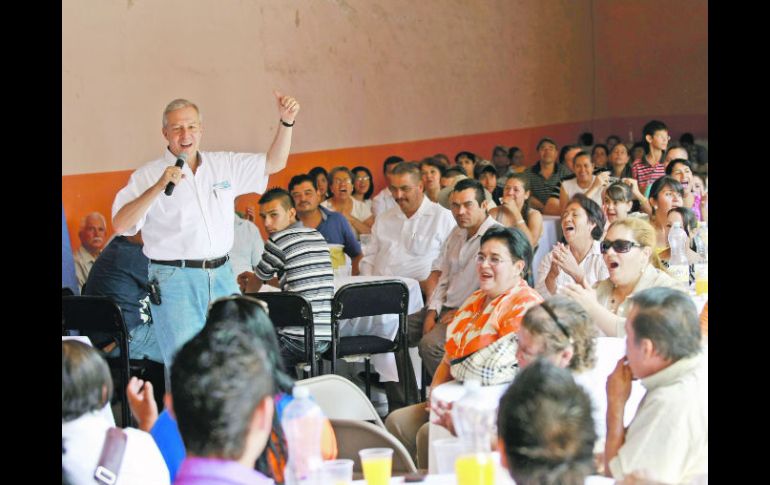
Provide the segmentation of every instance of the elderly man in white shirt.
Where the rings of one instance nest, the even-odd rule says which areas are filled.
[[[619,480],[636,476],[657,483],[690,483],[708,473],[708,358],[701,346],[701,333],[698,313],[695,305],[687,294],[673,288],[656,287],[644,290],[632,296],[633,305],[626,321],[626,353],[607,380],[607,433],[604,458],[606,464],[605,473]],[[624,429],[624,409],[629,396],[633,377],[640,379],[647,391],[628,428]]]
[[[379,192],[372,200],[372,213],[374,214],[375,218],[388,210],[397,206],[396,202],[389,188],[390,184],[390,178],[396,165],[404,161],[404,159],[398,156],[389,156],[383,163],[383,171],[388,185]]]
[[[389,189],[398,205],[377,217],[372,228],[372,239],[366,249],[366,253],[359,265],[361,275],[395,276],[410,277],[419,281],[426,301],[430,298],[438,278],[430,278],[433,261],[437,258],[444,242],[456,224],[451,212],[425,197],[419,165],[412,162],[401,162],[395,167],[391,176]],[[406,405],[406,396],[400,396],[404,387],[392,382],[385,385],[390,411]],[[416,398],[416,386],[412,370],[401,369],[402,359],[397,356],[396,361],[399,368],[399,379],[406,378]],[[416,345],[422,335],[421,323],[409,325],[407,332],[410,347]]]
[[[265,192],[269,175],[285,168],[290,149],[292,128],[300,106],[294,98],[274,92],[281,121],[268,153],[200,152],[199,148],[203,131],[201,115],[197,106],[188,100],[178,99],[171,102],[164,111],[162,133],[169,144],[162,157],[146,164],[132,174],[127,186],[118,192],[112,207],[113,225],[117,234],[134,235],[141,229],[144,241],[143,253],[150,259],[149,277],[160,288],[160,304],[152,303],[152,312],[157,338],[166,367],[170,368],[174,352],[203,328],[209,301],[240,291],[228,259],[234,236],[234,198],[240,194]],[[175,188],[171,194],[167,189],[170,182]]]
[[[106,221],[103,215],[98,212],[92,212],[83,218],[78,235],[81,243],[80,247],[73,255],[78,285],[82,289],[94,264],[95,261],[105,246],[107,241],[106,234]]]
[[[450,209],[458,225],[450,233],[442,249],[439,257],[433,262],[433,271],[438,273],[438,282],[427,306],[423,322],[423,335],[418,345],[420,357],[432,377],[444,354],[447,326],[454,316],[456,311],[472,292],[479,288],[479,282],[476,270],[476,258],[479,250],[481,237],[489,228],[500,224],[487,214],[488,202],[485,198],[483,186],[478,181],[467,178],[458,182],[450,195]]]

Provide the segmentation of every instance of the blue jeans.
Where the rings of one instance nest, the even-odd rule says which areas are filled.
[[[162,354],[155,335],[155,324],[146,323],[135,327],[133,331],[129,332],[130,336],[129,349],[129,358],[139,360],[146,358],[159,363],[163,363]],[[116,357],[120,356],[120,349],[116,346],[112,351],[106,354],[111,357]]]
[[[204,326],[209,304],[213,300],[221,297],[241,293],[229,261],[215,269],[185,268],[149,263],[149,281],[157,279],[160,288],[161,305],[151,304],[151,312],[154,322],[153,326],[162,357],[168,373],[175,353],[188,341],[196,335]]]

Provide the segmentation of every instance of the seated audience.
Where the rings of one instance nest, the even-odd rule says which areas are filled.
[[[332,197],[322,202],[321,205],[330,210],[340,213],[345,217],[352,228],[357,239],[359,238],[359,234],[370,234],[374,218],[370,209],[364,204],[351,196],[353,188],[352,182],[353,178],[352,172],[346,167],[334,167],[330,173],[330,177]]]
[[[695,279],[694,272],[694,264],[701,262],[701,257],[693,248],[695,247],[693,241],[698,222],[693,211],[685,207],[677,207],[669,210],[666,231],[667,238],[673,223],[678,222],[687,235],[688,239],[685,251],[689,266],[689,280],[691,284]],[[659,256],[663,268],[668,268],[671,254],[670,248],[666,248]]]
[[[332,195],[329,189],[329,178],[328,173],[325,168],[318,166],[311,169],[307,174],[313,177],[316,185],[321,195],[322,201],[326,200]]]
[[[558,159],[560,164],[568,168],[570,175],[574,173],[574,157],[583,149],[579,146],[575,145],[564,145],[560,150]]]
[[[226,297],[213,302],[207,318],[206,326],[210,327],[209,331],[226,331],[229,326],[237,326],[252,333],[252,338],[262,343],[271,369],[275,410],[270,438],[268,445],[256,461],[255,469],[282,484],[287,455],[287,448],[280,424],[282,411],[292,399],[293,380],[288,376],[280,356],[280,350],[273,325],[259,302],[249,297]],[[158,415],[158,411],[151,399],[146,398],[152,393],[152,385],[136,378],[132,378],[127,388],[131,410],[141,429],[151,433],[166,461],[173,481],[186,453],[175,419],[166,411]],[[325,420],[322,436],[322,453],[325,460],[336,458],[337,453],[336,440],[329,421]]]
[[[708,473],[708,363],[706,353],[702,350],[699,317],[695,306],[687,294],[668,288],[650,288],[634,295],[625,325],[626,335],[626,356],[618,361],[616,368],[607,380],[607,436],[605,446],[606,472],[618,481],[632,474],[644,475],[648,480],[663,483],[693,483],[694,479]],[[624,411],[631,389],[631,380],[640,379],[647,392],[628,428],[624,428]]]
[[[542,232],[542,214],[538,211],[530,207],[530,200],[529,177],[522,173],[510,174],[506,181],[501,199],[501,207],[490,210],[490,215],[500,221],[497,216],[507,208],[513,216],[510,226],[520,229],[527,237],[533,247],[533,252],[537,250],[538,243]]]
[[[510,364],[515,352],[517,332],[527,309],[541,302],[543,298],[525,282],[523,277],[532,259],[532,248],[527,238],[520,230],[501,227],[491,227],[482,237],[476,265],[476,270],[479,281],[479,289],[471,294],[460,307],[447,328],[445,348],[445,354],[433,377],[431,389],[452,379],[464,380],[469,377],[481,380],[483,385],[496,384],[510,381],[515,370]],[[427,434],[429,413],[424,402],[393,412],[386,420],[386,428],[400,440],[415,458],[418,468],[427,468]],[[507,356],[510,358],[492,359],[496,356]]]
[[[559,289],[570,283],[584,283],[589,286],[607,277],[608,271],[600,252],[599,241],[604,231],[605,221],[601,207],[595,202],[582,194],[577,194],[567,205],[561,219],[562,230],[566,244],[558,242],[550,252],[542,258],[538,269],[535,288],[545,298],[556,294]]]
[[[428,301],[438,280],[437,276],[431,276],[432,264],[437,257],[450,232],[456,225],[451,212],[425,197],[419,166],[412,162],[402,162],[396,166],[390,178],[390,189],[398,206],[383,213],[377,217],[372,228],[372,238],[360,265],[361,275],[398,276],[413,278],[419,281],[424,295],[424,301]],[[385,388],[391,410],[401,407],[407,402],[402,382],[385,382]],[[416,346],[422,335],[422,319],[410,319],[407,331],[408,347]],[[408,379],[408,388],[417,391],[412,368],[402,369],[402,359],[397,356],[396,360],[400,378]]]
[[[78,235],[81,244],[78,250],[73,253],[73,256],[78,284],[81,289],[85,283],[89,273],[96,259],[100,254],[106,242],[106,222],[104,216],[98,212],[94,212],[89,214],[82,219]]]
[[[668,244],[666,228],[668,221],[668,213],[670,209],[682,206],[683,190],[682,186],[679,181],[669,176],[663,176],[654,182],[650,189],[649,201],[652,209],[652,213],[650,220],[656,232],[656,244],[655,249],[658,254],[668,248]]]
[[[645,142],[641,141],[633,144],[630,150],[630,159],[632,162],[640,159],[645,156],[645,150],[646,146]]]
[[[492,196],[492,198],[496,205],[500,205],[500,198],[502,195],[503,189],[497,185],[497,171],[492,165],[478,163],[475,169],[474,178],[480,182],[485,190],[489,192]]]
[[[263,283],[277,276],[281,290],[299,293],[309,301],[313,310],[316,352],[321,353],[330,347],[331,333],[331,303],[334,293],[334,282],[329,247],[322,235],[315,229],[303,226],[296,218],[296,211],[293,199],[285,189],[273,188],[264,193],[259,202],[259,211],[269,236],[265,244],[265,250],[255,273],[250,273],[244,278],[238,279],[244,293],[258,292]],[[284,354],[284,360],[290,367],[305,360],[304,334],[301,327],[281,329],[280,341]]]
[[[526,169],[525,173],[528,175],[532,196],[530,200],[531,207],[538,210],[547,215],[560,215],[559,202],[560,187],[562,179],[571,174],[570,169],[564,165],[556,163],[557,153],[557,144],[549,138],[544,138],[539,141],[537,149],[541,158],[534,165]]]
[[[398,156],[390,156],[383,161],[383,173],[384,173],[387,185],[372,199],[372,211],[375,217],[375,218],[386,211],[397,206],[397,205],[390,190],[390,180],[394,167],[405,160]]]
[[[602,144],[597,144],[593,146],[591,153],[591,160],[595,169],[606,169],[608,162],[608,155],[609,149],[606,145]]]
[[[629,153],[627,148],[623,143],[619,143],[610,149],[609,156],[609,160],[610,176],[617,179],[628,178],[633,178],[631,166],[629,162]]]
[[[106,361],[95,348],[76,340],[62,340],[62,469],[72,484],[95,484],[94,477],[108,431],[114,425],[103,416],[102,410],[110,401],[113,391],[113,381]],[[158,448],[150,435],[138,429],[128,427],[121,430],[126,434],[125,449],[119,469],[110,471],[117,474],[116,485],[145,484],[170,484],[169,473]],[[151,393],[147,399],[153,400]]]
[[[648,214],[652,213],[652,209],[648,201],[638,189],[638,182],[632,178],[624,178],[619,181],[611,184],[604,190],[602,208],[607,221],[606,229],[613,221],[625,219],[628,216],[649,217]],[[638,203],[642,209],[643,213],[632,212],[634,203]]]
[[[624,321],[630,306],[630,296],[650,287],[661,286],[683,289],[680,284],[661,269],[660,260],[654,250],[655,238],[655,231],[649,223],[638,218],[627,218],[615,222],[610,225],[605,238],[600,244],[601,252],[610,277],[597,283],[593,288],[587,284],[572,284],[564,287],[564,294],[578,302],[589,314],[602,334],[611,337],[625,337]]]
[[[233,272],[236,276],[236,282],[238,276],[245,272],[253,272],[260,260],[264,249],[264,243],[261,238],[260,232],[254,222],[253,207],[248,207],[246,214],[246,218],[242,218],[237,212],[234,218],[234,233],[233,246],[229,253],[230,257],[230,262]]]
[[[577,384],[568,371],[555,366],[546,360],[540,359],[521,371],[501,399],[498,410],[497,429],[501,462],[518,485],[551,484],[582,485],[593,470],[593,449],[596,438],[591,410],[591,402],[585,391]]]
[[[694,136],[690,133],[683,133],[679,139],[680,144],[687,150],[688,154],[687,159],[691,161],[696,172],[700,173],[703,172],[708,173],[708,151],[705,146],[695,143]]]
[[[329,245],[341,245],[343,253],[351,259],[352,275],[359,275],[359,263],[362,257],[362,250],[354,232],[349,222],[342,214],[332,211],[321,205],[321,194],[315,185],[314,179],[308,175],[301,174],[293,177],[289,183],[289,191],[295,204],[297,217],[304,227],[318,230]],[[335,262],[343,265],[343,261]]]
[[[671,161],[679,159],[688,160],[688,155],[687,151],[683,148],[679,146],[673,145],[675,146],[670,146],[666,152],[666,154],[664,162],[667,169]],[[669,172],[665,174],[670,175]]]
[[[502,145],[496,145],[493,149],[492,154],[490,159],[495,170],[496,175],[505,177],[512,162],[508,155],[510,149]]]
[[[682,159],[674,159],[666,168],[666,174],[679,181],[682,186],[683,191],[682,202],[682,206],[691,209],[698,220],[708,220],[703,215],[702,209],[707,203],[700,194],[695,193],[694,188],[694,176],[692,172],[692,166],[689,161]]]
[[[373,183],[373,178],[370,170],[364,166],[358,166],[351,169],[354,176],[354,188],[352,196],[356,199],[365,204],[372,211],[372,196],[374,188]]]
[[[440,181],[443,176],[446,169],[441,160],[431,157],[427,157],[420,162],[420,166],[421,176],[424,187],[425,195],[433,202],[438,202],[438,196],[441,189]]]
[[[455,165],[462,167],[467,177],[473,178],[474,174],[474,169],[477,162],[478,158],[474,153],[466,151],[460,151],[455,156]]]
[[[511,161],[511,165],[508,169],[514,173],[522,173],[527,168],[524,164],[525,159],[525,155],[523,151],[518,147],[514,146],[509,149],[508,156]]]
[[[615,135],[609,135],[606,140],[606,145],[609,153],[617,144],[622,144],[622,142],[619,136]]]
[[[589,198],[593,200],[600,206],[602,202],[602,192],[609,183],[610,174],[606,170],[594,176],[594,167],[591,159],[588,153],[584,151],[580,151],[575,156],[573,161],[575,174],[574,178],[565,178],[561,184],[559,200],[560,213],[562,213],[573,196],[579,193],[584,194]]]

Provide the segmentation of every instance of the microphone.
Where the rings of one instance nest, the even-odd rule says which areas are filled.
[[[175,166],[180,168],[183,167],[187,160],[188,154],[182,151],[178,157]],[[173,193],[175,186],[175,182],[168,182],[168,183],[164,191],[165,195],[169,196]]]

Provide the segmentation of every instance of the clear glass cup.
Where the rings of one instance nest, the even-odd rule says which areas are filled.
[[[367,448],[359,451],[363,472],[367,485],[389,485],[392,469],[392,458],[393,450],[389,448]]]
[[[354,462],[350,459],[340,459],[334,460],[324,461],[321,469],[322,479],[322,483],[330,485],[348,485],[352,484],[353,474],[353,468]]]
[[[432,445],[434,449],[438,474],[450,474],[455,472],[455,462],[459,456],[467,452],[468,448],[467,444],[458,438],[446,438],[433,441]]]

